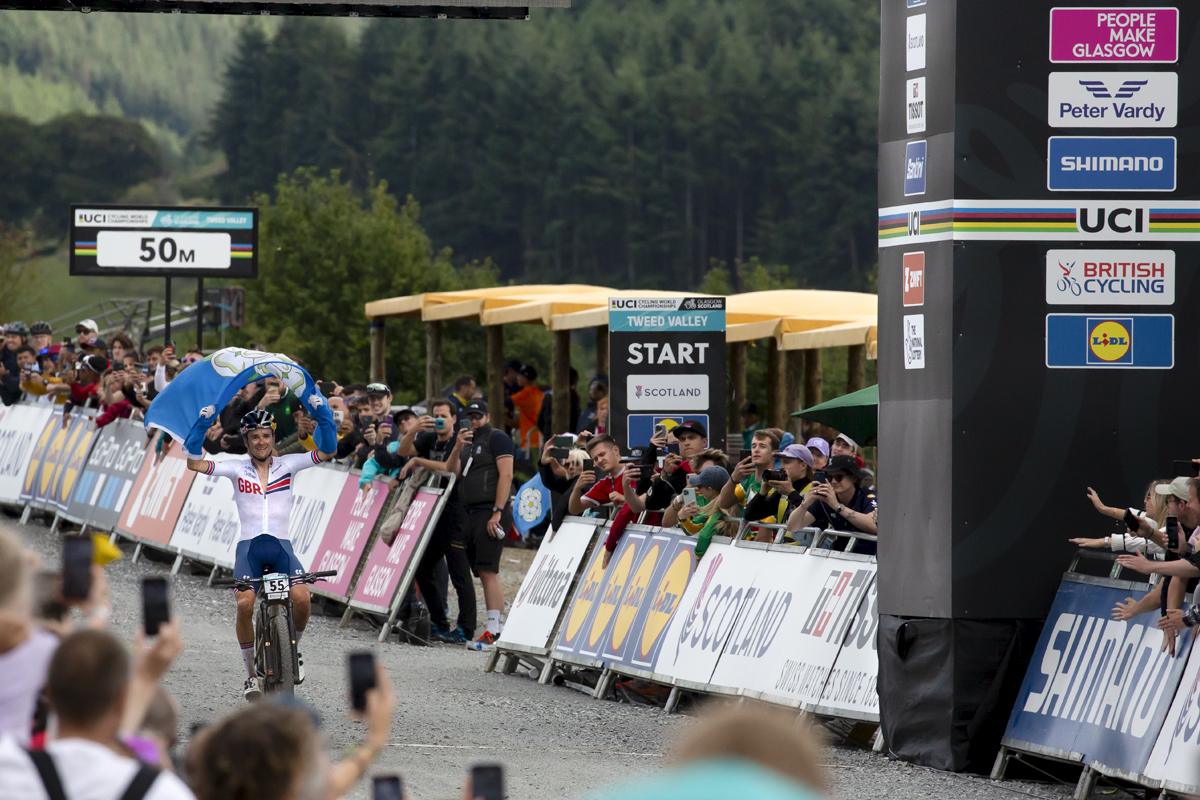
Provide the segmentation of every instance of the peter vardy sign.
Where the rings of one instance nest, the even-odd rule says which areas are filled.
[[[1178,101],[1178,78],[1175,72],[1053,72],[1048,77],[1048,121],[1051,127],[1083,128],[1174,128],[1177,123]]]
[[[695,420],[704,425],[712,441],[722,441],[725,431],[725,297],[666,297],[662,298],[612,298],[609,309],[611,389],[610,398],[610,430],[622,448],[647,445],[656,424]]]

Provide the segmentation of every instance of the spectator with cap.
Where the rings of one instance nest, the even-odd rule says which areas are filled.
[[[22,380],[21,387],[29,400],[36,402],[45,402],[59,404],[65,403],[69,389],[58,375],[57,355],[61,345],[52,345],[37,354],[37,371]]]
[[[826,482],[814,483],[802,502],[791,514],[788,520],[788,530],[792,532],[809,527],[877,534],[876,510],[877,504],[875,492],[861,487],[861,474],[855,457],[847,455],[835,455],[826,466]],[[876,542],[862,541],[855,546],[854,552],[876,554]]]
[[[852,455],[856,460],[860,469],[864,467],[865,462],[858,453],[858,447],[857,443],[844,433],[839,433],[831,445],[831,455]]]
[[[82,355],[87,353],[89,347],[100,347],[107,350],[107,345],[99,336],[99,329],[97,323],[91,318],[82,320],[75,325],[76,340],[73,344],[69,345],[69,349],[76,354]]]
[[[30,326],[29,345],[34,348],[35,352],[39,352],[50,347],[53,343],[53,334],[52,327],[49,322],[43,321],[37,321]]]
[[[511,496],[515,450],[513,440],[504,432],[491,427],[488,405],[485,400],[474,400],[463,410],[472,428],[459,434],[463,447],[460,453],[450,455],[450,467],[461,468],[459,495],[463,506],[462,532],[470,565],[482,584],[487,612],[487,627],[476,642],[467,643],[469,649],[492,650],[502,631],[504,602],[504,591],[498,575],[503,551],[503,540],[512,523]]]
[[[803,497],[810,489],[814,462],[811,451],[804,445],[793,443],[784,447],[774,455],[779,459],[781,469],[788,475],[785,481],[773,480],[767,482],[787,499],[788,505],[786,517],[802,503]]]
[[[626,492],[627,503],[635,514],[646,510],[663,511],[686,486],[688,477],[694,472],[689,462],[708,448],[707,428],[698,420],[686,420],[670,430],[666,436],[674,438],[678,453],[666,452],[663,456],[663,466],[644,495],[632,496]],[[660,449],[669,447],[666,437],[662,439],[652,439],[651,443]]]
[[[194,795],[178,777],[118,754],[122,747],[118,737],[134,685],[133,678],[161,669],[163,673],[182,647],[171,623],[166,623],[166,636],[161,632],[154,645],[141,647],[136,659],[131,659],[124,643],[107,631],[85,630],[70,634],[60,643],[51,660],[47,687],[50,704],[57,718],[58,731],[43,751],[26,752],[10,736],[0,737],[0,785],[8,798],[94,798],[98,800],[193,800]]]
[[[760,416],[758,406],[752,402],[745,402],[741,408],[743,450],[751,450],[754,434],[758,431],[763,430],[766,426]]]
[[[538,373],[534,365],[524,364],[518,376],[519,388],[512,396],[516,419],[511,420],[512,426],[518,431],[517,446],[532,453],[540,450],[542,443],[542,435],[537,426],[538,418],[543,401],[543,392],[536,384]]]
[[[821,470],[825,469],[831,454],[830,444],[823,438],[817,437],[812,437],[806,442],[806,446],[810,451],[813,457],[813,470]]]
[[[10,323],[4,328],[4,346],[0,354],[0,401],[5,405],[11,405],[19,401],[21,397],[21,372],[16,355],[17,350],[22,346],[27,344],[29,332],[24,323],[19,321]]]
[[[663,528],[677,525],[690,535],[697,535],[695,556],[698,560],[704,555],[713,535],[717,534],[724,517],[719,501],[723,487],[729,482],[729,472],[718,466],[707,466],[696,475],[690,475],[687,480],[688,486],[696,488],[696,501],[685,501],[683,494],[673,499],[663,516]]]
[[[581,432],[594,429],[596,422],[599,401],[607,399],[607,375],[595,375],[589,385],[589,401],[586,407],[580,413],[575,430]]]
[[[388,386],[381,382],[373,382],[367,386],[366,401],[367,405],[365,409],[360,410],[358,428],[363,444],[358,446],[356,453],[356,468],[361,468],[377,446],[384,447],[399,440],[399,430],[395,425],[391,412],[392,392]]]
[[[80,405],[95,404],[98,400],[100,378],[108,368],[108,362],[104,357],[95,355],[85,355],[78,361],[77,369],[69,371],[62,379],[69,387],[69,395],[64,407],[62,425],[66,429],[73,408]]]
[[[461,419],[466,406],[474,397],[477,390],[477,383],[474,377],[463,373],[455,381],[450,391],[446,396],[454,404],[455,416]]]

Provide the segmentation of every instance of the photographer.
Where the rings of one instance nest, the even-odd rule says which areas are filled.
[[[586,454],[582,448],[574,447],[569,450],[565,463],[561,463],[551,455],[554,448],[553,437],[549,437],[543,447],[538,467],[543,483],[550,492],[552,499],[552,512],[550,516],[550,531],[558,531],[569,511],[570,495],[583,470]]]
[[[875,514],[877,507],[875,491],[861,488],[861,474],[855,457],[847,455],[832,456],[826,468],[826,482],[814,483],[802,502],[791,514],[788,520],[788,530],[792,532],[809,527],[877,534]],[[855,547],[855,553],[876,554],[876,542],[862,541]]]
[[[389,387],[382,383],[372,383],[367,386],[367,408],[359,412],[358,431],[362,443],[357,445],[355,466],[360,469],[377,447],[385,447],[392,442],[399,440],[399,432],[390,413],[392,394]]]
[[[694,472],[690,461],[708,448],[707,430],[703,424],[694,420],[688,420],[672,429],[669,433],[651,440],[651,444],[666,450],[662,468],[643,496],[630,498],[627,494],[626,499],[632,510],[639,513],[644,510],[659,511],[666,509],[687,484],[688,477]],[[676,441],[673,445],[666,441],[672,435]]]

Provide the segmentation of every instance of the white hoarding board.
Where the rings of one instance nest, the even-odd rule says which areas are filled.
[[[876,581],[872,580],[868,593],[861,601],[859,610],[846,635],[817,707],[821,713],[875,721],[879,720],[879,699],[877,690],[878,668],[877,634],[878,630],[878,594]]]
[[[296,473],[292,485],[292,506],[288,529],[295,555],[305,569],[309,570],[334,511],[346,480],[350,477],[348,472],[333,467],[320,466]]]
[[[1189,660],[1162,728],[1156,740],[1144,774],[1150,778],[1163,781],[1163,789],[1186,794],[1200,794],[1200,653],[1194,645],[1189,653]]]
[[[546,649],[553,634],[555,624],[566,600],[573,579],[579,570],[588,546],[596,536],[596,523],[567,521],[555,532],[544,539],[510,608],[499,644],[500,649],[513,645],[523,648]]]
[[[0,406],[0,503],[17,504],[19,500],[25,477],[36,441],[55,407],[48,404],[31,405],[25,404],[16,404],[11,406]]]

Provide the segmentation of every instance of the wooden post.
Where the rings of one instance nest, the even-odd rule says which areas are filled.
[[[804,388],[805,406],[811,407],[822,403],[823,389],[821,349],[812,349],[807,351],[805,362]]]
[[[385,354],[386,343],[385,332],[385,318],[373,319],[370,322],[369,338],[370,342],[370,382],[381,382],[386,383]]]
[[[774,426],[776,398],[775,389],[777,382],[778,361],[776,357],[777,349],[776,343],[773,338],[768,342],[766,358],[766,388],[765,408],[760,409],[760,415],[766,426],[770,427]]]
[[[769,426],[786,430],[789,419],[788,415],[791,410],[787,400],[788,366],[786,354],[780,347],[776,339],[772,338],[769,342],[769,348],[768,357],[770,361],[769,374]]]
[[[426,379],[425,396],[426,400],[438,397],[443,384],[442,333],[441,321],[434,320],[425,323],[426,343]]]
[[[506,427],[504,423],[505,410],[503,405],[504,393],[503,377],[504,373],[504,344],[503,325],[487,326],[487,397],[492,424],[498,429],[502,430]]]
[[[800,350],[786,351],[787,377],[786,402],[787,424],[785,430],[791,431],[798,440],[802,434],[800,418],[790,417],[793,412],[800,410],[806,406],[803,395],[804,375],[804,351]]]
[[[865,388],[866,344],[848,346],[848,367],[847,394]]]
[[[553,332],[554,342],[552,356],[552,389],[553,393],[552,418],[552,435],[571,431],[570,412],[571,408],[570,381],[570,330]]]
[[[729,347],[730,395],[728,407],[728,427],[730,431],[741,429],[740,420],[741,407],[746,401],[746,342],[733,342]]]
[[[597,374],[606,376],[606,384],[609,380],[609,336],[609,328],[606,326],[599,326],[595,329],[596,341],[596,372]]]

